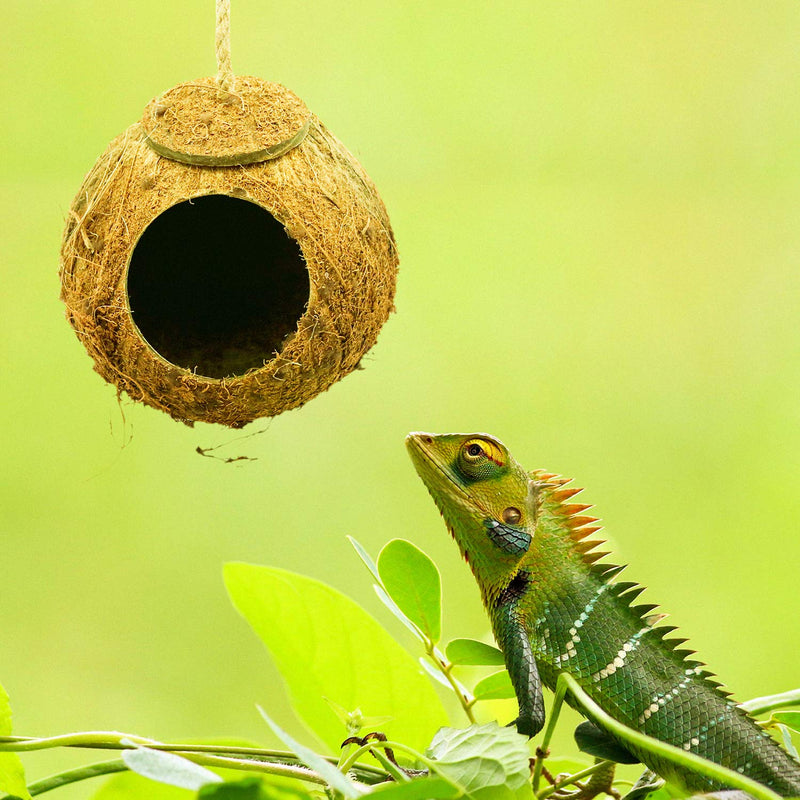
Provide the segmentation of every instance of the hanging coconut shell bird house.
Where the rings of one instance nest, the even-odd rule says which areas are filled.
[[[236,427],[304,404],[358,366],[392,309],[398,258],[392,231],[382,200],[359,163],[289,89],[248,75],[234,77],[220,55],[218,17],[218,76],[175,86],[148,104],[141,119],[115,139],[88,174],[70,209],[61,252],[62,295],[68,319],[95,362],[95,370],[120,391],[183,422],[206,421]]]

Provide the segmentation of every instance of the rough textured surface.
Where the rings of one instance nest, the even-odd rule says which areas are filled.
[[[392,310],[398,257],[393,235],[382,201],[357,160],[313,116],[303,142],[279,158],[245,166],[211,167],[188,165],[159,156],[149,147],[139,122],[113,141],[86,178],[73,203],[64,234],[61,258],[62,295],[70,323],[94,360],[96,370],[121,391],[186,423],[198,420],[239,427],[256,418],[273,415],[301,405],[353,370],[376,339],[380,328]],[[269,211],[300,246],[309,273],[310,297],[294,333],[287,337],[279,352],[266,354],[264,366],[233,377],[213,380],[172,364],[158,355],[142,337],[132,319],[127,292],[127,270],[133,248],[149,223],[165,210],[186,199],[217,193],[248,199]]]
[[[214,78],[204,78],[175,86],[150,102],[145,109],[141,122],[143,130],[150,144],[159,154],[188,163],[215,166],[226,166],[251,163],[279,156],[300,142],[308,130],[311,115],[305,104],[293,92],[279,84],[268,82],[253,76],[238,76],[231,91],[220,87]]]

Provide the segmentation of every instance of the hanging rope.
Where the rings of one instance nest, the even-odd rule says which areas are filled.
[[[215,40],[217,65],[217,82],[224,89],[231,91],[234,81],[234,75],[231,64],[230,31],[230,0],[216,0],[216,36]]]

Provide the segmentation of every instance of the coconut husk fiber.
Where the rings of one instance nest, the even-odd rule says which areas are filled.
[[[189,424],[199,420],[236,427],[304,404],[357,367],[392,310],[398,258],[392,230],[383,204],[368,176],[350,153],[287,89],[242,75],[229,93],[214,86],[211,78],[188,84],[195,92],[170,91],[147,106],[144,119],[113,140],[84,181],[70,209],[61,252],[62,295],[68,319],[94,361],[95,370],[121,392]],[[242,311],[227,306],[219,325],[193,340],[195,308],[207,314],[244,251],[256,263],[254,291],[240,295]],[[217,225],[216,208],[234,227],[219,234],[224,248],[212,270],[200,261],[203,246],[192,241]],[[203,211],[203,227],[159,250],[164,243],[157,233],[171,220]],[[254,215],[277,228],[263,239],[274,252],[261,253],[247,229],[236,228],[239,219]],[[183,289],[169,282],[189,269],[189,281]],[[184,309],[172,319],[169,303],[174,299]],[[147,304],[155,304],[157,324],[149,322]],[[195,256],[198,270],[196,284],[191,283]],[[254,317],[244,310],[254,304],[260,308]],[[271,283],[259,283],[268,273]]]

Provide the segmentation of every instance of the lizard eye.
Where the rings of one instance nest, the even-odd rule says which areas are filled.
[[[515,507],[506,507],[502,513],[502,519],[506,524],[515,525],[521,520],[522,515],[520,510]]]
[[[467,445],[465,449],[465,453],[472,458],[476,458],[484,454],[483,448],[479,444],[475,443],[472,443]]]
[[[461,474],[470,481],[489,479],[497,475],[498,471],[502,469],[504,465],[503,454],[499,446],[490,440],[481,438],[472,438],[463,443],[459,451],[456,461],[456,466]]]

